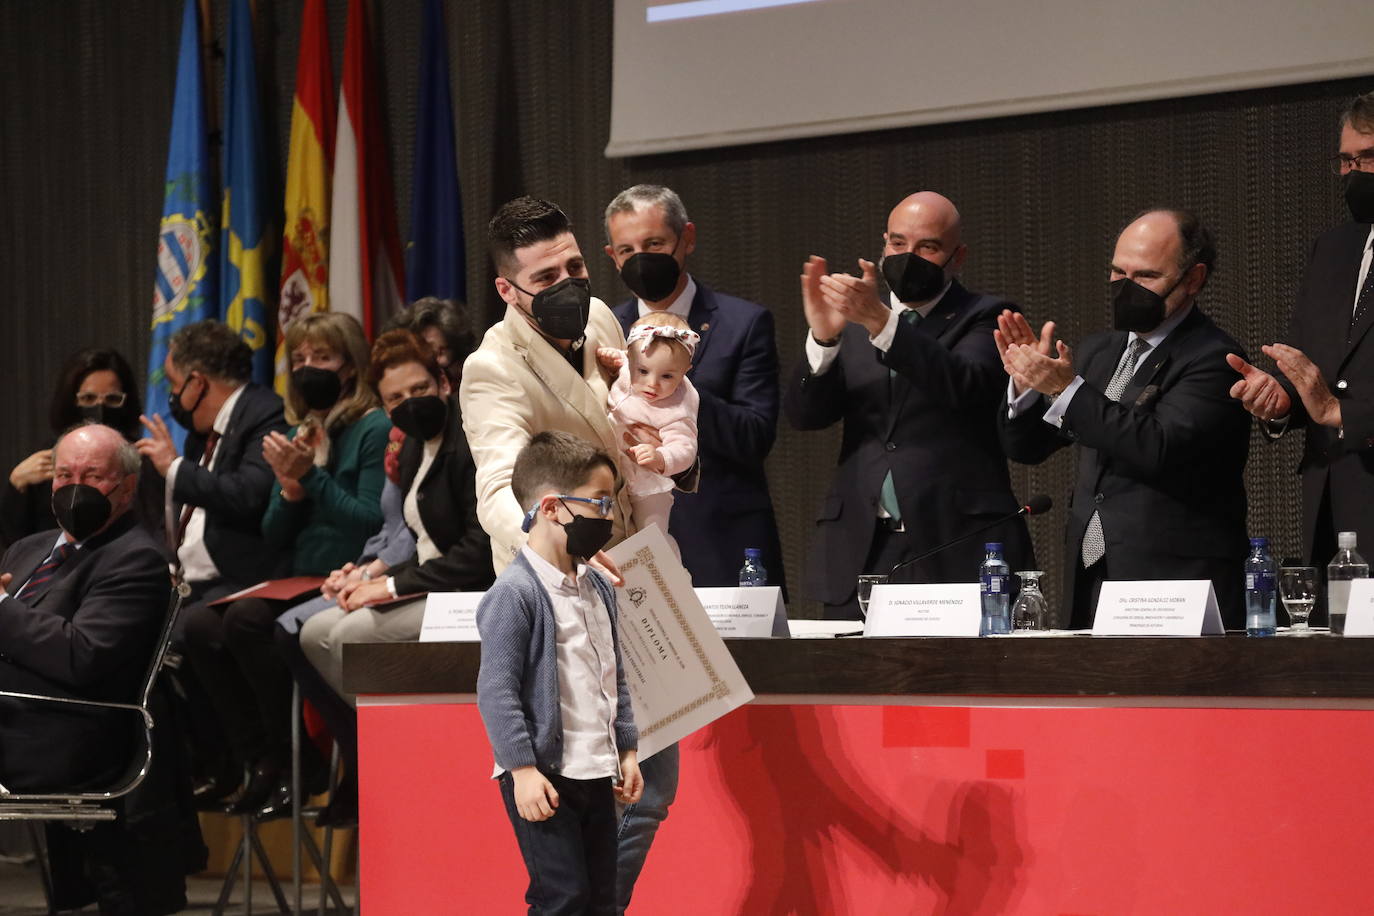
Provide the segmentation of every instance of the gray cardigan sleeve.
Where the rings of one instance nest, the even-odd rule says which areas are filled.
[[[522,600],[518,589],[508,580],[498,580],[480,601],[476,613],[476,620],[481,640],[481,657],[477,684],[478,706],[497,764],[507,770],[537,764],[532,738],[525,720],[522,703],[522,687],[532,630],[531,621],[532,609]]]

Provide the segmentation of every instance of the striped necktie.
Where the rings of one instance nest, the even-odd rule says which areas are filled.
[[[1131,341],[1125,351],[1104,392],[1109,400],[1118,401],[1132,378],[1141,356],[1150,346],[1144,339],[1135,336]],[[1105,536],[1099,511],[1095,510],[1085,530],[1081,545],[1081,557],[1084,568],[1091,567],[1105,555]]]
[[[57,570],[76,550],[76,546],[70,542],[64,541],[55,547],[46,560],[37,568],[29,579],[15,595],[16,600],[24,600],[32,595],[53,578]]]

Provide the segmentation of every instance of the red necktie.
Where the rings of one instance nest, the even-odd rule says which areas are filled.
[[[174,550],[180,547],[190,518],[196,507],[188,504],[184,508],[179,520]],[[212,430],[207,438],[204,452],[199,463],[200,466],[208,468],[213,457],[213,454],[219,438],[218,432]]]
[[[56,546],[45,561],[36,570],[14,597],[18,600],[25,600],[46,583],[53,578],[58,568],[75,552],[76,548],[74,544],[65,541]]]

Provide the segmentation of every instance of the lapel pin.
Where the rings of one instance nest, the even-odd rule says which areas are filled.
[[[699,331],[702,332],[708,331],[710,326],[709,322],[701,324]]]

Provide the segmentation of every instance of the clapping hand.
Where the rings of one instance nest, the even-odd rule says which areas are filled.
[[[1242,376],[1230,389],[1230,396],[1241,401],[1245,410],[1261,420],[1270,421],[1287,416],[1291,410],[1291,399],[1287,392],[1273,375],[1252,365],[1236,354],[1228,354],[1225,361]]]
[[[1015,369],[1016,361],[1009,361],[1008,355],[1011,348],[1028,348],[1049,359],[1054,355],[1054,336],[1056,329],[1055,322],[1047,322],[1043,325],[1039,337],[1034,333],[1023,313],[1006,309],[998,317],[998,327],[994,331],[994,341],[1003,362],[1004,369],[1012,379],[1014,394],[1018,396],[1034,387],[1026,376],[1018,373]]]
[[[846,321],[845,317],[837,312],[827,303],[821,284],[822,278],[827,275],[827,264],[826,259],[812,255],[803,267],[801,278],[801,286],[804,314],[811,331],[812,337],[818,341],[834,339],[842,334]]]
[[[1341,427],[1343,422],[1340,403],[1331,392],[1317,366],[1300,350],[1286,344],[1275,344],[1262,347],[1263,352],[1275,360],[1277,367],[1290,381],[1296,390],[1311,421],[1320,425],[1336,428]]]
[[[838,273],[821,276],[818,280],[819,289],[825,305],[835,314],[841,316],[845,321],[863,325],[871,337],[875,337],[882,331],[893,312],[878,297],[877,271],[873,262],[861,258],[858,262],[861,272],[861,277]]]
[[[53,455],[51,449],[44,449],[34,453],[19,463],[12,471],[9,478],[11,485],[17,490],[24,491],[28,486],[38,484],[51,480],[53,476]]]

